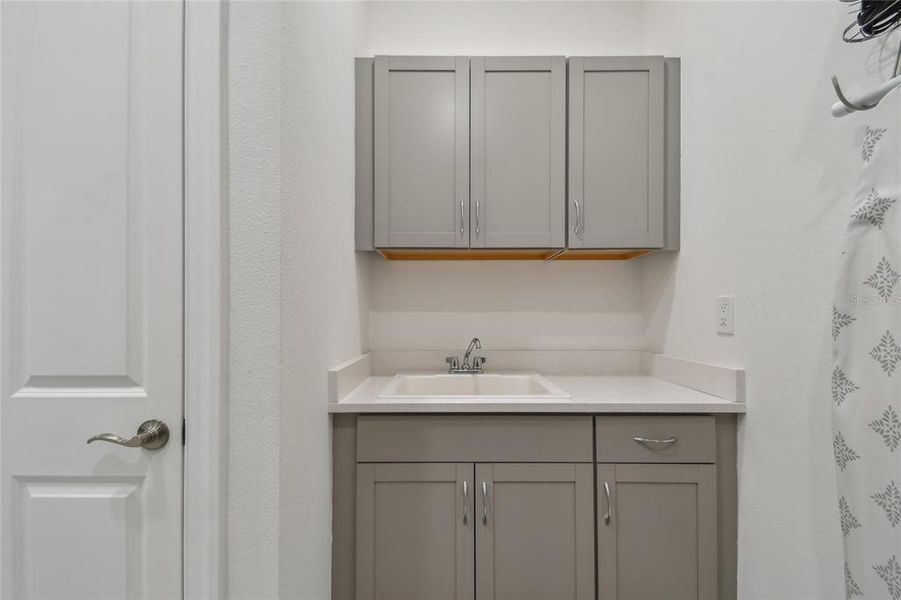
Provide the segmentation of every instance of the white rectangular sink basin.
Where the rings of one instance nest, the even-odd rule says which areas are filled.
[[[484,402],[488,403],[507,402],[540,402],[569,401],[571,396],[538,374],[430,374],[408,375],[401,374],[394,377],[379,395],[379,399],[401,402]]]

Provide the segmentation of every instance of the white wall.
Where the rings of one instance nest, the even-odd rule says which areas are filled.
[[[838,41],[846,8],[830,0],[820,2],[502,3],[232,4],[231,72],[232,216],[232,366],[229,564],[233,597],[327,598],[329,505],[325,368],[365,348],[368,330],[372,348],[440,348],[460,346],[470,335],[481,335],[489,348],[581,348],[646,347],[676,356],[747,367],[750,407],[740,429],[739,586],[740,598],[837,598],[843,596],[829,425],[829,330],[832,285],[855,166],[851,130],[867,116],[831,119],[829,75],[836,71],[849,86],[879,78],[874,46],[849,46]],[[375,258],[370,265],[352,252],[352,62],[354,53],[566,54],[661,53],[683,57],[683,250],[677,255],[660,255],[626,263],[388,263]],[[713,298],[720,293],[736,294],[736,336],[720,338],[713,333]],[[263,434],[281,436],[277,446],[257,438]]]
[[[278,537],[280,366],[280,141],[280,10],[277,4],[255,3],[232,3],[230,7],[229,56],[229,233],[230,255],[229,341],[228,522],[227,541],[228,591],[231,598],[275,598],[278,593]]]
[[[324,599],[330,596],[330,442],[327,409],[327,368],[367,349],[368,255],[354,253],[354,105],[353,56],[360,54],[360,4],[232,2],[229,38],[231,291],[229,490],[229,596],[235,598],[280,598]]]

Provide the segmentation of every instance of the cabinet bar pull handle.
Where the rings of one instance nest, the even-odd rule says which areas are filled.
[[[488,516],[488,497],[487,484],[484,480],[481,484],[482,490],[482,501],[483,503],[482,520],[483,523],[487,524]]]
[[[574,200],[574,204],[576,212],[576,221],[573,228],[573,234],[579,234],[581,227],[581,208],[579,202],[576,200]]]
[[[465,225],[464,220],[464,202],[461,198],[460,203],[460,235],[463,236],[464,234],[464,229]]]
[[[469,512],[468,510],[469,506],[468,493],[468,482],[464,480],[463,483],[463,498],[464,504],[463,519],[463,523],[467,524],[469,516]]]
[[[647,438],[638,436],[632,438],[635,442],[643,444],[649,443],[656,444],[674,444],[678,439],[674,436],[672,436],[660,439]]]
[[[605,481],[604,483],[604,487],[606,499],[606,510],[603,519],[604,524],[606,525],[610,523],[611,515],[610,509],[611,507],[611,501],[610,488],[609,483]]]
[[[480,234],[480,201],[476,199],[476,204],[475,227],[475,232],[477,236]]]

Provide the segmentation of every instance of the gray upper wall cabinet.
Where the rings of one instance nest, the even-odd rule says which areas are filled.
[[[470,143],[471,181],[470,217],[471,247],[478,248],[562,248],[565,243],[565,180],[566,64],[564,56],[551,57],[472,57],[471,62],[471,135]]]
[[[665,132],[664,57],[574,57],[569,59],[569,248],[660,248],[664,246],[665,193],[665,167],[664,162]]]
[[[356,249],[382,250],[385,257],[438,255],[448,258],[492,258],[491,251],[521,252],[521,258],[573,258],[608,257],[619,251],[624,259],[656,250],[680,249],[680,59],[651,57],[572,57],[510,57],[453,57],[381,56],[355,60],[356,96]]]
[[[374,230],[376,247],[447,248],[469,247],[469,58],[463,57],[377,56],[375,60],[373,77],[374,151]]]

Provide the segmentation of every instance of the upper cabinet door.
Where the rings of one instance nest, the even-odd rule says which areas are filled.
[[[569,131],[570,157],[568,214],[569,218],[568,239],[571,248],[658,248],[663,246],[664,200],[664,57],[594,57],[590,58],[569,58]]]
[[[472,108],[471,137],[471,246],[494,248],[563,247],[565,243],[565,97],[566,65],[564,57],[474,57],[471,61]]]
[[[377,56],[374,67],[374,133],[375,247],[469,247],[469,172],[468,168],[469,90],[469,59],[465,57],[415,57]]]

